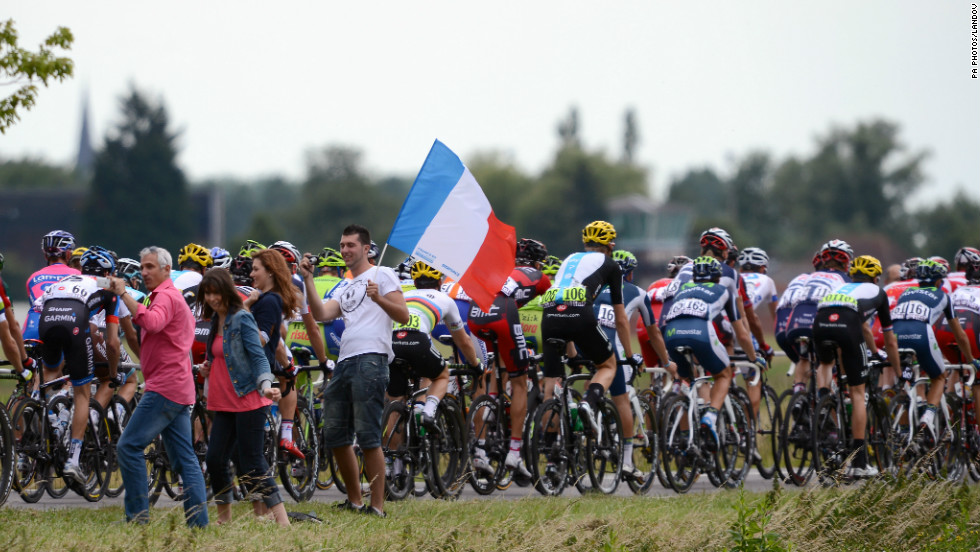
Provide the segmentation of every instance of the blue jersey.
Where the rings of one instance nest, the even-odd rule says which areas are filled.
[[[945,316],[948,319],[953,319],[952,307],[948,297],[942,289],[933,287],[907,288],[901,295],[891,314],[893,321],[908,320],[923,323],[931,327]]]
[[[649,296],[640,288],[633,283],[623,281],[623,300],[627,318],[631,320],[634,313],[639,313],[645,327],[653,324],[655,320]],[[594,301],[594,309],[599,325],[606,334],[610,341],[618,343],[618,336],[616,332],[615,312],[612,302],[612,295],[609,289],[604,289]]]
[[[674,299],[670,308],[664,316],[664,321],[668,323],[679,318],[693,318],[702,319],[707,323],[724,312],[733,321],[737,311],[728,288],[724,286],[710,282],[687,282],[681,286]]]
[[[683,286],[693,281],[693,263],[687,263],[678,273],[672,282],[668,285],[663,294],[663,307],[661,311],[661,324],[666,324],[666,316]],[[729,320],[734,321],[739,319],[736,301],[739,296],[738,287],[739,275],[734,269],[726,264],[722,264],[722,275],[717,285],[727,290],[732,312],[729,316]]]

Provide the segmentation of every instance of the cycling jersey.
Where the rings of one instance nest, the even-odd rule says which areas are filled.
[[[837,347],[841,349],[842,367],[847,376],[849,385],[864,384],[867,376],[867,351],[862,327],[863,323],[877,315],[884,331],[892,331],[892,322],[888,306],[888,298],[884,291],[875,284],[866,282],[846,284],[835,291],[824,296],[817,307],[817,315],[813,325],[813,336],[818,357],[821,363],[829,364],[835,360]]]
[[[525,265],[514,268],[501,290],[495,298],[489,311],[485,312],[472,302],[467,323],[472,333],[482,340],[488,347],[492,347],[494,339],[496,339],[498,355],[503,361],[509,374],[513,376],[523,375],[529,365],[529,354],[518,309],[549,289],[549,279],[536,269]]]
[[[682,267],[675,278],[664,290],[662,295],[663,307],[661,314],[661,327],[667,322],[662,318],[670,309],[678,293],[683,285],[693,281],[693,263],[689,263]],[[731,267],[726,264],[721,264],[722,274],[718,284],[728,291],[733,313],[728,319],[733,322],[739,319],[738,310],[736,306],[736,302],[740,296],[738,285],[739,277],[737,272]]]
[[[971,346],[973,358],[980,358],[980,285],[959,285],[954,292],[950,295],[950,299],[955,317],[966,334]],[[943,332],[952,335],[947,321],[942,321],[936,334]],[[953,359],[951,354],[946,357],[952,362],[959,363],[960,359]]]
[[[451,298],[442,291],[433,289],[415,289],[404,293],[409,319],[407,323],[393,325],[392,344],[395,359],[389,364],[389,375],[388,394],[394,397],[403,396],[407,392],[408,380],[413,375],[417,377],[435,378],[443,371],[444,359],[434,346],[429,336],[430,332],[439,322],[444,321],[451,331],[459,331],[464,325],[456,304]],[[406,361],[408,367],[399,361]]]
[[[61,263],[57,263],[48,266],[36,272],[29,277],[26,284],[28,300],[32,307],[28,309],[22,331],[25,340],[39,339],[38,324],[41,312],[33,306],[51,284],[68,276],[81,274],[78,270]]]
[[[944,291],[947,285],[949,286],[949,290],[947,293],[955,292],[959,287],[968,285],[967,283],[965,271],[958,271],[954,272],[950,272],[944,280]]]
[[[669,285],[672,280],[671,278],[661,278],[650,285],[647,289],[647,295],[651,303],[651,311],[653,314],[653,323],[657,324],[661,317],[663,304],[662,299],[662,291]],[[640,346],[640,351],[644,359],[645,366],[656,366],[661,364],[661,360],[654,350],[649,341],[649,336],[647,329],[642,320],[637,320],[637,336]]]
[[[833,308],[849,309],[859,313],[863,322],[877,315],[885,331],[890,331],[892,326],[891,315],[888,306],[888,298],[884,291],[873,283],[864,282],[846,284],[830,294],[825,295],[818,305],[818,310]]]
[[[74,386],[86,385],[93,379],[94,363],[90,322],[95,314],[102,310],[106,312],[106,321],[118,325],[118,297],[109,290],[99,288],[93,276],[72,275],[47,286],[46,291],[34,302],[34,307],[41,312],[38,325],[38,332],[42,341],[42,357],[46,368],[56,368],[64,359],[67,372]]]
[[[774,325],[774,332],[777,345],[782,349],[793,364],[799,362],[800,358],[796,349],[787,337],[787,330],[794,300],[796,295],[805,288],[805,284],[810,275],[808,272],[797,276],[790,282],[779,299],[776,308],[776,313]]]
[[[624,307],[627,319],[632,319],[633,315],[639,313],[640,325],[652,325],[655,320],[653,316],[650,299],[644,291],[633,283],[624,281],[623,288]],[[624,358],[624,349],[617,335],[614,308],[611,303],[611,292],[605,288],[599,295],[594,304],[594,309],[600,326],[605,333],[608,340],[616,345],[617,355],[620,359]],[[626,393],[626,382],[625,367],[619,364],[613,381],[609,388],[610,394],[616,396]]]
[[[747,273],[743,272],[741,275],[746,286],[747,292],[753,308],[757,309],[764,304],[775,303],[779,300],[775,284],[773,280],[768,275],[761,273]]]
[[[794,292],[792,302],[792,311],[790,312],[786,328],[786,340],[791,348],[797,349],[797,340],[801,337],[812,337],[812,329],[819,301],[842,286],[851,282],[850,277],[839,270],[820,270],[811,273],[804,283],[803,287]],[[796,356],[800,357],[800,350],[795,350]]]
[[[914,349],[919,363],[932,379],[942,374],[944,367],[943,356],[940,345],[936,338],[933,326],[943,317],[949,319],[953,317],[952,307],[948,297],[941,289],[933,287],[918,287],[906,289],[901,295],[891,313],[894,323],[895,333],[900,347]]]
[[[416,289],[404,293],[405,301],[409,311],[409,321],[405,324],[395,324],[394,331],[417,331],[428,335],[440,321],[445,321],[451,331],[461,330],[464,326],[457,304],[440,290],[428,289]]]
[[[671,307],[663,316],[665,324],[664,339],[671,359],[677,362],[679,373],[682,377],[689,378],[693,376],[691,367],[684,355],[677,351],[677,347],[689,347],[703,368],[712,374],[718,374],[729,366],[729,357],[718,336],[712,320],[723,313],[733,318],[736,307],[732,302],[728,287],[710,282],[688,282],[682,285],[674,297]]]

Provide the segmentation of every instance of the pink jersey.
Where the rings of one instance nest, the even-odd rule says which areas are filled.
[[[77,275],[81,273],[78,270],[61,263],[56,263],[41,269],[30,276],[26,283],[26,287],[30,303],[33,305],[36,299],[42,295],[49,285],[71,275]]]

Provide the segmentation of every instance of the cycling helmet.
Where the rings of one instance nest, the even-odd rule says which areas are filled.
[[[738,255],[738,263],[740,267],[748,266],[763,267],[768,267],[769,261],[768,254],[763,249],[756,247],[747,247]]]
[[[823,266],[823,261],[821,256],[822,248],[816,252],[812,258],[811,262],[815,270],[820,270]]]
[[[220,247],[213,247],[209,252],[212,258],[214,268],[229,268],[232,262],[232,258],[229,251]]]
[[[730,265],[730,266],[734,266],[737,262],[739,255],[740,257],[740,252],[738,248],[734,245],[728,250],[726,258],[726,263]]]
[[[141,275],[141,266],[139,262],[131,258],[121,258],[117,263],[115,275],[120,278],[127,279],[132,278],[134,274]]]
[[[556,256],[552,255],[548,255],[542,262],[541,270],[543,274],[550,276],[555,275],[558,271],[562,263],[562,260]]]
[[[422,261],[417,261],[411,265],[410,275],[413,280],[423,278],[430,278],[438,281],[442,279],[443,274]]]
[[[65,253],[70,252],[75,248],[75,240],[72,234],[66,231],[60,230],[54,230],[44,235],[41,241],[42,252],[48,257],[59,257]]]
[[[624,277],[629,275],[638,265],[638,261],[634,254],[625,250],[615,250],[612,255],[613,260],[618,263]]]
[[[922,283],[935,283],[946,277],[948,270],[941,264],[932,260],[924,260],[919,262],[915,269],[915,279]]]
[[[735,247],[734,243],[729,233],[723,229],[718,227],[713,227],[702,232],[699,242],[702,248],[709,247],[723,253]]]
[[[517,242],[515,259],[517,263],[525,265],[532,265],[536,262],[542,262],[547,258],[548,254],[547,250],[544,244],[540,241],[528,238],[523,238]]]
[[[852,277],[860,273],[874,279],[882,274],[882,265],[878,259],[869,255],[863,255],[853,259],[850,264],[849,269],[849,273]]]
[[[911,257],[902,262],[900,269],[900,278],[904,280],[915,279],[916,268],[920,262],[924,261],[925,259],[918,257]]]
[[[821,260],[825,263],[835,261],[846,267],[850,262],[853,257],[853,251],[850,245],[845,241],[837,239],[833,239],[823,245],[820,252]]]
[[[615,239],[617,235],[615,228],[609,222],[598,220],[590,223],[583,229],[582,234],[583,244],[595,243],[602,245],[607,245]]]
[[[178,256],[178,266],[182,266],[186,263],[194,263],[198,265],[202,268],[210,268],[214,263],[209,251],[201,245],[194,243],[189,243],[180,249]]]
[[[394,269],[396,273],[401,280],[407,280],[412,279],[411,272],[411,268],[415,261],[412,256],[408,256],[400,263]]]
[[[954,262],[957,268],[969,266],[975,259],[980,258],[980,250],[972,247],[961,247],[956,253],[954,257]]]
[[[232,260],[231,266],[229,268],[233,278],[234,283],[237,285],[251,286],[253,282],[251,275],[252,269],[252,257],[240,255]]]
[[[103,248],[92,246],[81,256],[81,272],[86,275],[103,276],[111,274],[115,271],[116,266],[115,262],[109,252]]]
[[[377,244],[372,240],[370,243],[370,248],[367,254],[367,259],[377,259],[380,255],[380,250]]]
[[[249,239],[244,243],[240,249],[239,254],[240,257],[244,257],[251,258],[253,253],[266,248],[266,246],[259,243],[259,242]]]
[[[692,259],[683,255],[679,255],[674,257],[667,263],[666,267],[669,277],[674,278],[682,267],[691,262]]]
[[[321,253],[318,257],[318,267],[322,268],[331,267],[347,267],[340,253],[331,247],[324,247]]]
[[[950,265],[948,261],[944,257],[938,256],[933,256],[928,259],[933,261],[945,267],[948,274],[950,269]]]
[[[82,254],[89,248],[82,246],[77,248],[72,251],[71,259],[72,261],[76,260],[80,260]]]
[[[286,241],[276,241],[270,248],[275,250],[282,254],[288,265],[289,264],[297,264],[301,258],[301,255],[298,249],[292,244]]]
[[[980,285],[980,254],[976,254],[976,260],[971,261],[966,265],[965,276],[968,284],[973,285]]]
[[[722,265],[718,260],[710,256],[700,256],[693,260],[693,280],[696,282],[717,281],[722,276]]]

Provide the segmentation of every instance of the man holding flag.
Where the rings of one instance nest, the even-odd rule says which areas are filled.
[[[305,257],[301,265],[311,312],[318,321],[325,322],[343,317],[346,324],[334,373],[324,392],[324,446],[332,449],[347,488],[348,499],[338,506],[344,509],[383,517],[385,465],[381,445],[384,398],[389,379],[388,365],[394,357],[392,349],[392,321],[402,324],[409,323],[409,313],[397,277],[391,268],[374,266],[370,263],[371,239],[367,228],[353,224],[343,230],[339,251],[353,277],[338,283],[332,298],[323,302],[318,296],[313,279],[312,263]],[[355,432],[364,456],[366,474],[371,486],[371,505],[363,505],[357,463],[352,446]]]

